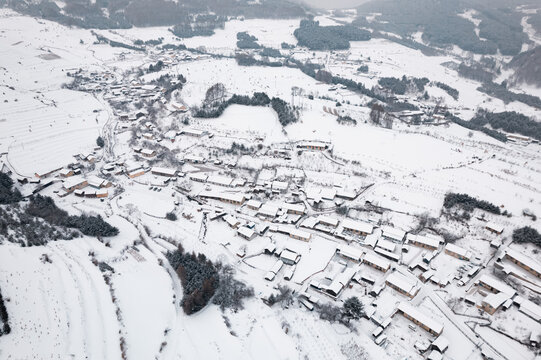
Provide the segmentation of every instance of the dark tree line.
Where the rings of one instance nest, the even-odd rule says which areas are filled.
[[[499,84],[492,82],[484,82],[477,90],[502,100],[505,104],[515,101],[521,102],[525,104],[536,108],[541,110],[541,98],[532,95],[513,92],[507,89],[506,83]]]
[[[146,50],[144,48],[132,45],[127,44],[109,39],[103,36],[98,34],[92,30],[91,29],[91,33],[96,37],[98,42],[103,43],[109,44],[112,47],[118,47],[125,48],[131,50],[143,52]]]
[[[458,69],[458,74],[463,77],[484,83],[489,83],[493,81],[494,75],[493,73],[486,70],[479,64],[468,65],[461,63]]]
[[[18,189],[13,188],[13,181],[10,176],[6,173],[0,172],[0,204],[9,204],[19,202],[22,198],[22,196]]]
[[[491,137],[502,142],[508,141],[506,135],[498,131],[491,129],[479,124],[470,121],[466,121],[450,113],[446,113],[446,118],[459,125],[468,129],[482,132]]]
[[[236,54],[235,58],[238,65],[241,66],[260,66],[277,67],[281,67],[285,64],[279,61],[268,61],[264,59],[262,60],[256,59],[254,56],[245,54]]]
[[[440,82],[435,82],[434,85],[443,90],[448,94],[455,100],[458,100],[459,96],[459,91],[456,89],[444,83]]]
[[[251,106],[265,106],[270,104],[271,100],[266,93],[260,92],[255,92],[252,97],[244,95],[239,95],[235,94],[225,101],[213,102],[207,104],[201,108],[196,110],[194,116],[201,118],[216,118],[222,115],[226,108],[233,104]]]
[[[350,41],[365,41],[370,40],[371,36],[369,31],[363,30],[351,25],[324,26],[320,26],[318,21],[306,19],[305,20],[301,20],[299,28],[294,31],[294,34],[298,41],[298,45],[307,47],[311,50],[335,50],[350,49]]]
[[[476,208],[495,214],[500,215],[501,211],[499,207],[487,201],[483,200],[479,200],[466,194],[452,193],[447,193],[445,196],[443,205],[445,209],[450,209],[457,206],[467,212],[472,212]]]
[[[494,113],[487,111],[479,111],[476,115],[470,122],[479,126],[489,125],[495,129],[499,129],[511,133],[515,133],[530,137],[541,141],[541,123],[537,122],[522,114],[513,111],[511,112],[506,112]]]
[[[104,220],[100,215],[96,216],[89,216],[84,214],[79,216],[71,216],[65,211],[57,207],[53,199],[47,196],[38,195],[30,196],[30,201],[26,209],[26,214],[32,216],[41,218],[52,225],[77,229],[85,235],[105,237],[116,236],[119,232],[117,228],[112,226]]]
[[[512,236],[514,242],[519,243],[531,243],[538,246],[541,246],[541,234],[535,229],[531,227],[528,226],[520,228],[514,230]]]

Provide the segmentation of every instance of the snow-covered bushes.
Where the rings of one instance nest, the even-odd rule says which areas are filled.
[[[487,201],[483,200],[479,200],[466,194],[451,193],[447,193],[445,196],[443,206],[447,209],[453,208],[454,206],[458,206],[467,212],[472,212],[476,208],[498,215],[502,213],[499,207]]]
[[[521,243],[531,243],[541,247],[541,234],[535,229],[531,227],[527,226],[522,228],[514,229],[512,237],[514,242]]]
[[[228,308],[232,309],[233,311],[237,311],[243,308],[243,300],[254,296],[254,292],[253,288],[247,286],[247,285],[233,277],[233,268],[227,265],[223,267],[221,264],[217,264],[220,276],[219,286],[212,300],[213,304],[220,306],[221,310]]]
[[[18,189],[13,189],[13,181],[8,174],[0,172],[0,204],[8,204],[20,201],[22,197]]]

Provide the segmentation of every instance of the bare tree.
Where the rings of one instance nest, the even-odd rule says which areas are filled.
[[[211,105],[217,102],[222,102],[224,99],[226,95],[226,89],[224,84],[222,83],[216,83],[208,89],[206,93],[205,102],[207,105]]]
[[[371,108],[370,116],[370,120],[374,123],[381,126],[381,122],[385,111],[384,110],[383,106],[377,103],[374,103]]]

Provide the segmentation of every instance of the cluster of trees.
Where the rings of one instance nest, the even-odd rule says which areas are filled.
[[[170,221],[175,221],[177,220],[177,216],[174,212],[170,211],[172,212],[167,212],[165,218]]]
[[[96,216],[89,216],[84,214],[79,216],[71,216],[65,211],[57,207],[52,198],[38,194],[30,197],[30,201],[26,209],[26,214],[43,219],[51,225],[60,226],[77,229],[85,235],[104,237],[116,236],[119,232],[117,228],[104,221],[100,215]]]
[[[294,49],[295,47],[295,45],[293,44],[289,44],[285,42],[282,42],[281,44],[281,48],[285,50]]]
[[[250,35],[246,32],[240,32],[238,33],[237,34],[237,47],[240,49],[258,49],[262,48],[262,46],[256,42],[258,41],[257,37]]]
[[[357,125],[357,121],[349,116],[347,115],[343,116],[338,116],[337,119],[338,124],[347,125],[353,124],[351,125]]]
[[[262,56],[271,57],[282,57],[282,55],[279,50],[272,48],[267,47],[262,47],[264,48],[260,51],[260,55]]]
[[[196,36],[210,36],[214,34],[216,29],[224,29],[226,18],[227,17],[209,14],[200,14],[198,15],[187,16],[182,19],[182,22],[176,23],[171,30],[173,34],[181,38],[190,38]]]
[[[535,229],[531,227],[528,226],[520,228],[514,230],[512,236],[514,242],[521,243],[531,243],[538,246],[541,246],[541,234]]]
[[[345,300],[341,308],[335,305],[326,303],[328,304],[321,305],[318,310],[320,319],[332,322],[340,322],[346,325],[352,320],[357,320],[361,318],[365,315],[364,306],[360,300],[354,296]]]
[[[525,104],[536,108],[541,110],[541,98],[532,95],[513,92],[507,89],[506,83],[499,84],[492,82],[486,82],[481,85],[477,90],[499,99],[507,103],[515,101],[521,102]]]
[[[305,19],[300,21],[300,27],[295,30],[294,34],[297,39],[300,46],[304,46],[312,50],[336,50],[349,49],[350,45],[350,41],[365,41],[370,40],[371,36],[369,31],[361,29],[351,25],[324,26],[320,26],[318,21],[316,21],[309,19]]]
[[[180,245],[177,251],[167,253],[167,258],[171,265],[176,271],[183,286],[183,291],[184,295],[181,302],[184,312],[189,315],[197,312],[206,306],[214,294],[219,284],[219,275],[215,266],[204,254],[186,253]]]
[[[22,196],[18,189],[13,188],[13,181],[10,176],[6,173],[0,172],[0,204],[9,204],[19,202],[22,198]]]
[[[169,252],[166,256],[170,264],[176,271],[183,286],[183,297],[181,304],[185,313],[189,315],[197,312],[204,308],[211,300],[222,309],[231,308],[235,311],[242,308],[242,301],[246,298],[253,296],[253,290],[233,277],[233,268],[219,264],[213,264],[204,254],[186,253],[180,244],[178,249],[173,252]]]
[[[368,73],[369,69],[368,65],[365,64],[358,67],[357,71],[363,73]]]
[[[443,205],[445,209],[450,209],[456,206],[460,207],[463,211],[470,213],[476,208],[495,214],[500,215],[501,211],[499,207],[487,201],[483,200],[479,200],[466,194],[452,193],[447,193],[445,196]]]
[[[161,71],[163,69],[164,65],[163,61],[161,60],[160,60],[155,64],[150,64],[148,69],[148,73],[157,72]]]
[[[459,125],[468,129],[473,130],[480,131],[493,138],[502,142],[508,141],[506,135],[498,131],[470,121],[466,121],[448,112],[446,114],[446,118]]]
[[[510,133],[516,133],[536,139],[541,141],[541,123],[537,122],[522,114],[513,111],[509,113],[509,111],[497,113],[481,110],[476,115],[470,122],[476,125],[481,126],[489,125],[494,129],[501,129]]]
[[[286,286],[278,285],[278,293],[273,293],[264,301],[268,306],[272,306],[277,303],[282,305],[282,307],[287,307],[293,303],[293,292],[290,288]]]
[[[425,86],[430,82],[427,78],[407,78],[405,75],[400,79],[393,77],[384,77],[379,79],[378,82],[379,85],[389,90],[393,93],[399,95],[404,95],[408,91],[422,92],[425,90]]]
[[[102,148],[105,146],[105,142],[103,138],[101,136],[98,136],[97,140],[96,138],[96,145]]]
[[[456,89],[442,82],[435,82],[434,85],[443,90],[448,94],[455,100],[458,100],[459,96],[459,91]]]
[[[279,121],[282,126],[286,126],[289,124],[294,123],[298,121],[298,113],[285,101],[279,98],[275,97],[271,99],[271,106],[277,114]]]
[[[236,154],[234,155],[241,154],[253,154],[254,152],[254,148],[252,147],[248,147],[242,143],[238,143],[234,141],[231,145],[232,146],[228,149],[226,151],[227,154]]]

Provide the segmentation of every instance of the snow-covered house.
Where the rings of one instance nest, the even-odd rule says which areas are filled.
[[[396,313],[400,313],[406,318],[418,325],[422,328],[435,336],[439,336],[443,331],[443,325],[437,321],[431,318],[416,308],[408,302],[401,302],[398,306]]]
[[[388,276],[385,282],[390,287],[404,295],[405,295],[413,299],[417,293],[418,293],[420,289],[414,282],[410,280],[405,276],[397,272],[394,272]]]
[[[372,233],[373,231],[373,226],[370,224],[350,219],[344,219],[341,224],[344,230],[349,231],[355,234],[359,235],[366,236]]]
[[[471,251],[462,248],[454,244],[448,243],[445,247],[445,253],[449,255],[453,256],[459,259],[469,261],[471,257]]]
[[[388,271],[390,267],[390,263],[386,260],[376,255],[369,253],[367,253],[362,260],[363,264],[366,264],[374,268],[383,272],[387,272]]]

